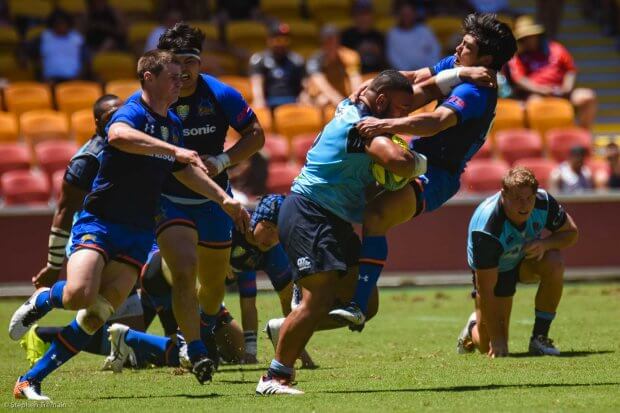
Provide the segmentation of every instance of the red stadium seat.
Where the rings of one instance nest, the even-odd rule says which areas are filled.
[[[289,149],[288,140],[284,137],[280,135],[266,133],[265,143],[263,148],[267,155],[270,163],[285,163],[289,161]]]
[[[61,191],[62,191],[62,187],[64,180],[64,178],[65,170],[57,170],[57,171],[53,173],[51,180],[51,186],[53,199],[57,201],[59,199]]]
[[[271,193],[289,193],[293,181],[299,173],[300,169],[299,167],[286,163],[270,163],[269,167],[267,183],[267,190]]]
[[[485,143],[483,145],[473,157],[472,159],[489,159],[493,157],[493,143],[491,139],[486,139]]]
[[[72,156],[77,152],[78,148],[77,144],[72,141],[47,140],[39,143],[35,145],[34,149],[36,160],[41,169],[46,173],[50,180],[52,176],[56,171],[63,170],[66,168]]]
[[[25,145],[18,143],[4,143],[0,145],[0,176],[9,171],[18,170],[28,170],[31,165],[31,157],[30,152]]]
[[[462,188],[469,192],[493,192],[498,191],[501,187],[501,181],[509,169],[508,165],[505,161],[489,159],[481,159],[477,160],[473,160],[469,162],[462,177]]]
[[[566,128],[555,128],[548,131],[546,135],[546,139],[550,156],[558,162],[562,162],[568,158],[571,148],[578,146],[584,146],[591,154],[592,148],[592,137],[589,131],[581,128],[573,127]]]
[[[525,129],[510,129],[497,132],[495,139],[498,151],[501,157],[511,165],[519,159],[538,157],[542,156],[543,146],[541,138],[537,131]]]
[[[520,159],[515,162],[513,166],[521,166],[526,168],[532,171],[536,177],[539,183],[542,188],[546,189],[550,188],[550,179],[552,171],[557,167],[557,163],[551,159],[543,158],[537,157],[539,158],[526,158]]]
[[[295,136],[292,141],[292,150],[294,158],[298,165],[303,165],[305,162],[307,153],[312,146],[317,136],[317,133],[306,133]]]
[[[16,170],[5,173],[0,179],[2,189],[4,198],[4,204],[8,206],[17,205],[47,205],[50,197],[50,184],[43,174],[29,170]]]

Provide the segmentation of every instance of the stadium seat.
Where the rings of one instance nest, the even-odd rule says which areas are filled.
[[[509,169],[508,165],[505,161],[489,159],[470,160],[462,176],[462,187],[465,191],[482,193],[487,192],[494,192],[500,190],[502,179]]]
[[[59,199],[63,184],[64,180],[65,170],[58,170],[52,175],[51,184],[51,190],[53,199],[57,201]]]
[[[295,136],[292,141],[292,151],[294,159],[300,166],[304,164],[306,160],[306,155],[312,146],[317,136],[317,133],[306,133]]]
[[[271,193],[280,193],[289,194],[293,180],[296,178],[300,171],[300,167],[287,163],[269,163],[268,169],[267,190]]]
[[[9,13],[12,18],[20,17],[33,18],[39,20],[44,20],[51,14],[53,6],[52,2],[48,0],[8,0],[8,7]]]
[[[324,107],[323,108],[322,112],[323,118],[323,124],[327,124],[329,122],[333,119],[335,115],[336,107],[330,104],[329,104]]]
[[[526,109],[527,121],[530,128],[538,131],[543,138],[546,138],[546,132],[552,128],[563,127],[569,127],[574,125],[574,111],[572,105],[568,100],[559,98],[541,98],[530,100],[526,103]]]
[[[511,129],[498,132],[495,136],[495,142],[500,157],[512,165],[517,159],[526,158],[541,157],[543,150],[542,139],[537,131],[525,129]]]
[[[542,188],[546,189],[550,189],[550,179],[552,171],[557,167],[557,163],[551,159],[543,158],[537,157],[539,158],[526,158],[520,159],[515,162],[513,166],[521,166],[527,168],[533,172]]]
[[[511,99],[498,99],[496,109],[496,114],[489,134],[492,139],[494,139],[495,134],[500,131],[508,129],[520,129],[525,127],[525,114],[522,105],[519,101]]]
[[[240,72],[245,72],[245,70],[241,70],[242,63],[241,63],[239,59],[231,54],[227,53],[209,51],[201,54],[201,72],[210,73],[208,74],[217,75],[236,74]],[[247,61],[245,61],[242,65],[247,65]]]
[[[0,73],[12,82],[21,81],[31,81],[35,78],[33,69],[31,65],[27,66],[27,67],[19,63],[14,55],[11,53],[9,54],[0,54]]]
[[[52,176],[56,171],[65,169],[73,155],[77,152],[78,148],[77,144],[72,141],[62,140],[64,141],[48,140],[36,144],[34,148],[35,158],[38,165],[45,173],[51,181]]]
[[[393,17],[389,16],[385,17],[385,16],[376,20],[376,21],[374,25],[375,29],[385,34],[391,29],[396,26],[396,19]]]
[[[301,2],[298,0],[261,0],[260,5],[261,11],[267,16],[274,18],[278,20],[287,22],[301,18]]]
[[[328,18],[328,20],[322,22],[323,25],[328,25],[333,26],[339,30],[341,32],[342,32],[348,28],[354,26],[354,23],[350,16],[343,16],[345,17],[333,18]]]
[[[237,90],[244,98],[248,103],[251,103],[253,98],[251,85],[248,77],[231,75],[219,76],[219,80],[227,84]]]
[[[151,33],[155,28],[159,26],[159,23],[155,21],[141,21],[132,23],[129,27],[127,35],[129,44],[132,50],[139,56],[143,54],[145,47],[146,41]]]
[[[153,17],[155,10],[154,4],[152,0],[108,0],[109,5],[119,10],[125,15],[129,16],[133,18],[144,18]]]
[[[319,28],[314,22],[302,20],[287,20],[290,30],[291,47],[296,50],[308,48],[309,49],[314,48],[314,50],[318,49],[320,43],[319,40]]]
[[[39,142],[44,140],[53,139],[64,140],[69,139],[69,126],[67,117],[64,113],[50,110],[33,110],[25,113],[21,115],[19,120],[20,124],[20,129],[25,140],[33,148]]]
[[[265,133],[269,133],[273,131],[273,123],[271,110],[268,108],[252,108],[260,123]]]
[[[92,64],[94,74],[102,81],[106,82],[112,80],[136,78],[137,71],[136,66],[137,62],[135,58],[132,54],[121,52],[101,52],[94,56]]]
[[[0,51],[5,52],[13,52],[19,44],[19,35],[13,27],[9,26],[0,26]]]
[[[330,22],[339,20],[350,19],[351,5],[350,0],[306,0],[306,6],[311,18],[312,19],[321,24],[330,21]]]
[[[234,45],[246,49],[251,52],[263,51],[266,47],[267,31],[265,26],[261,23],[247,20],[249,21],[231,21],[226,27],[226,37],[228,44]]]
[[[25,36],[25,39],[30,42],[31,42],[37,39],[36,38],[40,37],[42,33],[47,27],[43,25],[34,25],[36,26],[31,26],[27,28]]]
[[[0,142],[13,142],[17,141],[19,137],[18,130],[18,125],[17,118],[14,113],[6,112],[0,112]]]
[[[433,32],[441,45],[444,52],[453,52],[455,47],[459,44],[462,34],[462,19],[458,17],[446,16],[441,16],[437,17],[432,17],[427,20],[427,25]]]
[[[86,109],[92,109],[94,103],[102,94],[102,90],[99,83],[87,81],[70,81],[66,82],[60,83],[55,87],[55,97],[57,106],[59,110],[65,113],[69,116],[77,110]]]
[[[12,170],[21,170],[30,168],[32,160],[29,150],[23,143],[0,143],[0,175]]]
[[[4,99],[7,110],[12,112],[19,116],[24,112],[39,109],[52,109],[52,97],[50,87],[46,84],[35,82],[15,82],[8,85],[4,91]]]
[[[584,146],[591,154],[592,148],[592,137],[589,131],[576,127],[569,127],[567,128],[555,128],[548,131],[546,135],[546,138],[549,155],[558,162],[562,162],[568,158],[570,150],[575,146]]]
[[[299,104],[285,104],[274,109],[274,122],[276,132],[285,136],[290,140],[296,135],[308,132],[317,132],[321,130],[322,126],[322,114],[320,110],[312,106]]]
[[[30,170],[15,170],[4,173],[0,179],[0,183],[4,200],[4,205],[8,206],[23,205],[47,205],[50,198],[50,184],[43,174]]]
[[[141,89],[140,81],[133,79],[120,79],[118,80],[113,80],[108,82],[105,87],[105,93],[115,95],[124,100],[125,100],[135,92]]]
[[[472,158],[473,159],[489,159],[493,157],[494,147],[493,143],[490,139],[486,139],[485,143],[482,146],[476,153]]]
[[[193,27],[200,29],[205,35],[206,40],[213,42],[218,42],[220,36],[218,27],[214,24],[208,21],[200,20],[193,20],[188,22],[188,24]]]
[[[586,166],[590,169],[594,178],[595,183],[602,181],[603,183],[607,182],[610,174],[610,167],[608,162],[604,159],[593,157],[588,157],[585,162]]]
[[[71,132],[75,140],[79,145],[83,144],[94,135],[96,128],[92,109],[84,109],[74,112],[71,116]]]
[[[72,14],[81,14],[86,12],[86,1],[82,0],[57,0],[58,7]]]
[[[290,155],[289,144],[286,138],[280,135],[271,133],[267,134],[266,133],[265,142],[263,149],[268,157],[270,163],[287,163],[290,159]]]

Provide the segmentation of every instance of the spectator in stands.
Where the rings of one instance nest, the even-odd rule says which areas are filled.
[[[385,53],[385,39],[383,34],[374,28],[373,8],[371,0],[357,0],[352,9],[353,25],[341,33],[341,42],[343,46],[357,51],[360,56],[361,62],[361,73],[379,72],[386,68]]]
[[[587,148],[580,146],[576,146],[571,149],[569,158],[554,169],[551,174],[551,186],[562,193],[576,193],[590,190],[594,188],[593,176],[591,171],[585,164],[585,160],[588,154]]]
[[[544,35],[545,29],[528,16],[521,16],[515,23],[514,35],[518,42],[518,52],[509,63],[509,75],[519,97],[527,99],[539,96],[554,96],[569,99],[576,109],[578,125],[588,129],[595,123],[597,100],[594,90],[585,88],[575,88],[577,70],[572,57],[565,47],[557,42],[548,40]]]
[[[306,66],[306,71],[308,75],[307,94],[312,104],[322,107],[328,105],[336,106],[347,96],[357,89],[362,82],[360,72],[360,57],[355,51],[341,45],[339,32],[337,28],[327,24],[321,31],[321,49],[308,59]]]
[[[605,156],[608,163],[608,173],[606,177],[605,187],[612,189],[620,189],[620,151],[617,144],[612,142],[606,146],[606,152]]]
[[[236,165],[232,168],[228,170],[229,179],[232,187],[235,199],[238,199],[242,204],[247,205],[254,203],[261,196],[267,194],[268,161],[264,155],[259,151],[247,159]]]
[[[427,25],[419,19],[415,8],[413,4],[409,2],[403,2],[397,10],[398,25],[388,31],[386,42],[386,53],[389,64],[394,68],[398,70],[415,70],[434,65],[440,58],[441,46],[435,35]]]
[[[84,38],[78,31],[74,29],[73,18],[70,14],[60,9],[55,9],[48,18],[47,29],[43,31],[39,39],[37,50],[42,70],[42,78],[46,81],[56,82],[81,78],[85,77],[88,70],[88,64],[87,51]]]
[[[296,103],[303,88],[302,83],[305,75],[303,58],[289,49],[290,43],[290,29],[288,25],[277,23],[271,26],[267,41],[268,49],[262,52],[256,53],[250,57],[250,77],[254,99],[252,107],[268,107],[273,109],[281,104]]]
[[[155,28],[149,35],[145,43],[144,52],[146,52],[157,48],[157,45],[160,37],[166,30],[171,28],[177,23],[183,21],[183,16],[181,11],[177,9],[170,9],[163,13],[161,20],[161,25]]]
[[[115,8],[108,4],[108,0],[89,0],[87,3],[87,9],[86,18],[84,24],[84,31],[87,45],[91,52],[95,53],[100,51],[121,50],[126,48],[126,43],[127,33],[125,20],[121,12]]]

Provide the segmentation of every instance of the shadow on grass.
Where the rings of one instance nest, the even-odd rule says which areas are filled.
[[[561,351],[560,355],[555,357],[565,358],[578,357],[586,357],[591,355],[606,354],[614,353],[614,350],[602,350],[600,351]],[[541,357],[539,356],[532,355],[528,352],[523,352],[519,353],[510,353],[509,357],[516,358]]]
[[[390,389],[349,390],[333,391],[320,391],[315,393],[336,394],[374,393],[409,393],[436,392],[440,393],[447,392],[463,392],[478,391],[493,390],[509,388],[541,388],[564,387],[587,387],[620,385],[620,382],[607,382],[605,383],[539,383],[507,384],[475,385],[445,387],[429,388],[412,388]]]
[[[218,375],[222,373],[233,373],[256,372],[264,372],[268,369],[268,364],[263,365],[249,368],[244,367],[238,368],[240,367],[234,368],[234,367],[222,369],[219,369],[217,372]],[[327,367],[318,366],[310,368],[306,367],[299,368],[296,370],[332,370],[339,369],[336,367]]]
[[[117,396],[106,396],[96,398],[99,400],[112,400],[135,399],[143,399],[166,398],[176,398],[199,399],[208,399],[221,397],[222,395],[215,393],[211,393],[209,394],[182,394],[146,395]]]

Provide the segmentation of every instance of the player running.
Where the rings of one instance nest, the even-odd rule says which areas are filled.
[[[411,80],[418,81],[434,75],[440,90],[449,95],[442,100],[433,112],[398,118],[367,118],[358,123],[357,128],[362,136],[404,134],[421,136],[411,141],[410,149],[427,157],[429,167],[425,174],[400,190],[391,192],[386,191],[370,202],[365,212],[363,226],[362,254],[360,260],[360,274],[355,295],[350,305],[330,312],[332,316],[354,325],[364,324],[368,296],[376,284],[386,259],[388,250],[386,236],[388,230],[417,216],[423,212],[430,212],[438,208],[458,192],[460,185],[460,177],[469,161],[484,143],[494,117],[497,98],[497,89],[493,87],[483,87],[468,81],[460,84],[459,75],[466,67],[481,66],[498,71],[516,52],[516,41],[509,27],[496,19],[495,15],[482,15],[470,14],[463,22],[464,35],[453,56],[446,57],[433,67],[407,74]],[[423,100],[424,94],[416,93]]]
[[[181,86],[181,65],[172,53],[158,50],[148,52],[139,59],[137,73],[142,85],[141,99],[126,104],[113,115],[106,129],[106,141],[100,156],[101,162],[97,177],[73,228],[66,281],[58,281],[50,288],[40,288],[13,315],[9,328],[10,337],[15,340],[22,337],[30,326],[53,308],[79,310],[76,317],[57,337],[41,360],[17,380],[14,390],[14,397],[36,400],[49,400],[47,396],[42,395],[40,386],[43,379],[75,355],[90,341],[91,337],[126,299],[152,245],[155,213],[157,209],[163,182],[171,171],[185,184],[222,205],[241,229],[245,229],[248,216],[239,203],[231,198],[207,176],[205,167],[196,152],[182,148],[181,123],[169,107],[178,97]],[[201,383],[211,378],[212,361],[202,356],[192,359],[193,372]]]
[[[469,224],[467,253],[469,265],[472,269],[474,286],[475,310],[458,338],[457,349],[459,353],[471,352],[475,348],[491,357],[508,356],[508,337],[510,313],[517,282],[531,283],[540,281],[535,301],[535,322],[529,345],[529,352],[534,355],[560,355],[559,351],[548,336],[549,329],[562,295],[564,267],[560,250],[574,245],[578,238],[578,230],[573,220],[549,193],[541,189],[534,175],[527,169],[519,167],[510,170],[503,180],[501,191],[483,201],[475,211]],[[546,229],[552,233],[542,238],[542,232]]]

